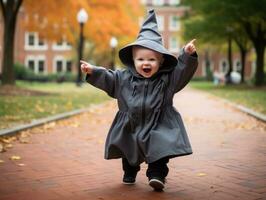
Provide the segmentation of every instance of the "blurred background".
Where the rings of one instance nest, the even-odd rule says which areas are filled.
[[[109,99],[106,95],[86,84],[82,85],[84,79],[79,69],[79,60],[82,59],[107,68],[115,69],[124,67],[119,60],[117,52],[122,47],[136,39],[142,21],[148,9],[156,9],[159,30],[162,34],[165,47],[177,56],[184,45],[195,37],[199,58],[199,66],[190,85],[195,88],[207,91],[251,108],[261,113],[266,114],[265,64],[266,26],[266,0],[244,0],[240,1],[220,0],[123,0],[38,0],[0,0],[1,6],[0,13],[0,75],[1,79],[0,96],[0,128],[6,128],[35,119],[83,107]]]

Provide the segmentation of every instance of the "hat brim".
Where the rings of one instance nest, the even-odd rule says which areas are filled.
[[[149,40],[138,40],[126,46],[119,51],[119,57],[123,64],[127,66],[134,66],[132,51],[132,47],[135,46],[141,46],[145,48],[147,48],[160,53],[163,54],[164,58],[164,61],[161,68],[167,69],[171,69],[177,65],[177,58],[173,55],[166,49],[160,44],[157,43],[157,42]]]

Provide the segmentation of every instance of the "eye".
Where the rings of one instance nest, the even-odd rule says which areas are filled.
[[[137,58],[136,60],[139,61],[143,61],[145,59],[141,58]]]
[[[150,58],[149,61],[153,61],[152,62],[157,60],[154,58]]]

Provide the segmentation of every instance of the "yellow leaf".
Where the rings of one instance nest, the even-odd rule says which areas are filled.
[[[9,139],[1,138],[1,141],[5,143],[10,143],[12,141]]]
[[[25,138],[21,138],[19,139],[20,143],[25,143],[23,144],[29,143],[29,139]]]
[[[0,152],[4,152],[4,147],[2,143],[0,143]]]
[[[98,142],[99,144],[103,144],[103,140],[101,139],[99,139]]]
[[[13,160],[20,160],[22,158],[19,156],[13,155],[15,156],[11,156],[10,159]]]
[[[0,160],[0,164],[4,163],[4,161],[2,160]]]
[[[197,176],[200,177],[208,175],[205,173],[198,173]]]
[[[7,148],[12,148],[14,146],[12,144],[8,144],[4,146]]]

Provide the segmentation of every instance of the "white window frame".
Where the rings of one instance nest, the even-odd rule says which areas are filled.
[[[162,15],[157,15],[157,19],[158,29],[159,31],[163,31],[164,29],[164,16]]]
[[[72,46],[70,45],[69,44],[64,38],[62,41],[62,45],[59,45],[57,42],[53,42],[52,49],[52,50],[59,51],[68,51],[72,49]]]
[[[33,61],[34,61],[34,71],[32,71],[36,74],[47,74],[48,70],[47,72],[46,56],[44,55],[27,55],[25,61],[25,63],[24,63],[27,68],[28,68],[28,64],[30,60]],[[39,61],[44,61],[44,71],[41,73],[39,70]]]
[[[180,45],[179,38],[176,36],[170,36],[169,39],[169,50],[173,52],[178,52],[180,49]]]
[[[169,4],[171,5],[175,5],[173,6],[178,5],[180,4],[180,0],[169,0]]]
[[[61,55],[56,55],[53,60],[53,73],[67,73],[67,62],[70,61],[71,61],[71,63],[72,65],[70,66],[73,66],[73,62],[69,59],[68,59]],[[57,65],[57,61],[62,61],[62,72],[57,72],[57,68],[56,63]],[[73,71],[73,67],[71,71],[72,73]]]
[[[206,77],[204,76],[208,75],[206,73],[206,61],[204,61],[206,60],[202,61],[202,74],[201,72],[202,76]],[[214,66],[213,68],[213,62],[210,60],[209,59],[210,65],[210,71],[214,72],[213,71]]]
[[[179,17],[175,15],[170,15],[169,20],[169,30],[172,31],[177,31],[181,29],[181,23]],[[178,19],[176,22],[175,19]]]
[[[39,34],[36,32],[25,32],[25,41],[24,48],[25,50],[36,51],[43,51],[48,50],[48,46],[46,41],[44,40],[43,39],[44,45],[39,45]],[[29,45],[29,36],[32,34],[34,37],[33,45]]]
[[[221,59],[219,63],[219,72],[226,73],[227,73],[229,68],[229,64],[227,59]],[[227,63],[226,64],[226,69],[227,70],[223,71],[223,62]]]
[[[234,62],[233,67],[233,71],[240,72],[242,68],[242,65],[240,60],[239,59],[235,59]],[[238,68],[237,64],[239,61],[240,65]]]
[[[155,6],[163,6],[164,4],[164,0],[152,0],[152,5]]]

